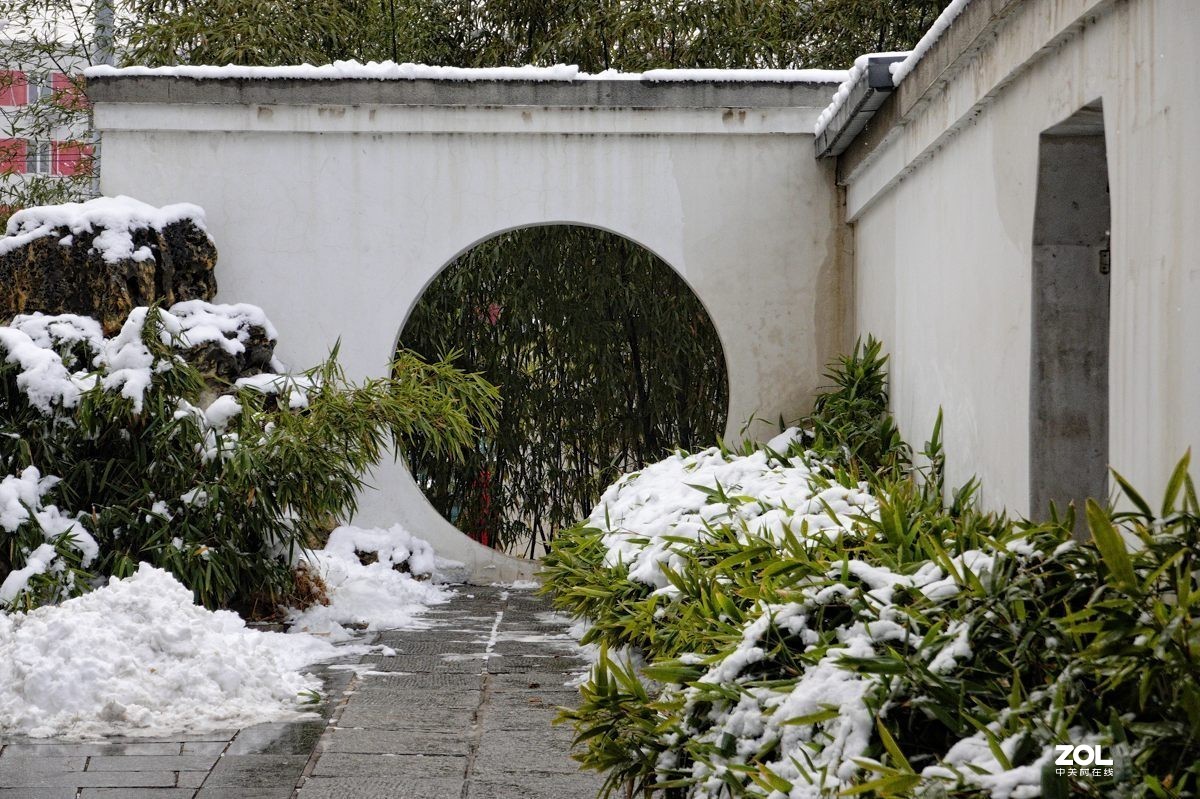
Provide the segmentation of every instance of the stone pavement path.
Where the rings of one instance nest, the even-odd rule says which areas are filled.
[[[257,725],[243,730],[159,739],[116,739],[87,743],[0,739],[0,799],[411,799],[593,799],[602,781],[596,774],[580,772],[569,756],[571,729],[550,724],[559,707],[577,702],[578,691],[563,684],[584,666],[561,624],[549,617],[547,604],[530,592],[494,587],[462,586],[454,600],[429,612],[432,630],[381,632],[374,641],[395,650],[395,655],[375,654],[323,668],[329,700],[321,709],[321,720]]]

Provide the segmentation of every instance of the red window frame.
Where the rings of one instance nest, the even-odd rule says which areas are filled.
[[[28,89],[26,73],[18,70],[0,70],[0,106],[20,106],[26,104]]]
[[[0,173],[7,174],[26,174],[27,143],[24,139],[9,138],[0,140]]]

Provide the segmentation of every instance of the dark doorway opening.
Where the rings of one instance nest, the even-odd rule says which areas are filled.
[[[1032,262],[1032,348],[1030,462],[1030,515],[1045,519],[1052,503],[1061,511],[1073,501],[1080,517],[1087,497],[1103,501],[1107,494],[1109,411],[1109,329],[1110,301],[1109,247],[1111,220],[1109,189],[1102,105],[1098,100],[1041,134]]]

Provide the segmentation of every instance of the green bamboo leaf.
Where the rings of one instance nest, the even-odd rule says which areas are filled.
[[[837,718],[840,714],[839,708],[833,707],[828,707],[824,709],[813,713],[789,718],[780,723],[784,725],[813,725],[822,723]]]
[[[898,774],[880,778],[845,790],[837,795],[842,796],[855,796],[869,793],[883,797],[892,796],[904,793],[910,790],[920,783],[921,779],[920,775],[914,774]]]
[[[1154,518],[1154,514],[1149,505],[1127,480],[1115,470],[1110,470],[1113,477],[1119,485],[1124,496],[1134,503],[1145,518],[1150,519]]]
[[[763,766],[760,770],[751,774],[751,779],[757,784],[765,788],[769,791],[776,791],[785,795],[790,793],[792,789],[792,783],[780,776],[774,773],[770,768]]]
[[[1087,520],[1095,542],[1115,584],[1124,590],[1131,591],[1137,589],[1137,579],[1125,543],[1117,529],[1113,525],[1107,513],[1093,499],[1088,499],[1086,505]]]
[[[1187,479],[1190,460],[1190,447],[1177,464],[1168,481],[1162,505],[1161,516],[1165,518],[1176,510],[1179,494]]]
[[[876,717],[876,728],[885,749],[891,756],[897,765],[901,767],[908,772],[913,772],[912,768],[894,739],[883,723],[881,717]]]

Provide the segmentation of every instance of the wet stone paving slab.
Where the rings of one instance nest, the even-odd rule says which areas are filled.
[[[559,707],[576,704],[579,693],[566,684],[585,666],[562,624],[550,616],[546,602],[527,591],[496,587],[461,586],[454,601],[429,611],[430,630],[379,632],[373,642],[394,650],[319,667],[328,698],[319,709],[321,719],[259,725],[243,729],[158,739],[126,738],[84,743],[38,739],[0,738],[0,799],[443,799],[591,799],[597,795],[601,777],[580,771],[570,756],[571,728],[551,725]]]

